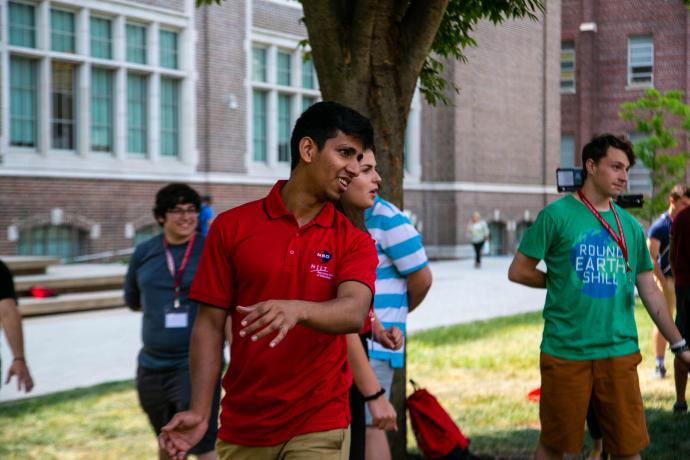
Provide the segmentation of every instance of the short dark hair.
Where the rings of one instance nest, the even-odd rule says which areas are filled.
[[[631,168],[635,163],[635,158],[632,143],[623,136],[619,136],[607,133],[593,137],[591,141],[582,149],[582,155],[583,180],[587,175],[586,163],[590,158],[596,163],[607,154],[607,152],[610,147],[618,149],[624,152],[627,157]]]
[[[690,198],[690,186],[683,185],[681,184],[677,184],[671,189],[669,193],[669,197],[673,199],[674,201],[679,199],[684,196]]]
[[[155,199],[155,206],[152,211],[156,220],[160,225],[159,219],[164,219],[167,212],[173,209],[179,204],[193,204],[197,212],[200,208],[200,197],[197,191],[186,184],[180,183],[171,183],[160,189],[157,193]]]
[[[298,165],[300,157],[299,146],[300,140],[305,137],[309,137],[314,140],[319,151],[323,148],[327,140],[336,136],[339,131],[349,136],[353,136],[361,141],[365,150],[373,147],[374,138],[373,129],[370,120],[353,109],[332,101],[323,101],[314,104],[301,114],[296,122],[291,137],[291,170]]]

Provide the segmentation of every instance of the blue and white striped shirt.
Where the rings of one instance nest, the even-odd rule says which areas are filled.
[[[365,225],[375,242],[379,259],[376,274],[374,306],[376,315],[386,329],[396,325],[405,335],[406,329],[406,317],[408,312],[407,285],[406,276],[423,268],[429,263],[419,234],[408,218],[394,205],[377,196],[373,206],[365,211]],[[404,345],[400,350],[394,351],[388,350],[372,340],[368,340],[369,358],[390,361],[391,367],[399,368],[404,366]]]

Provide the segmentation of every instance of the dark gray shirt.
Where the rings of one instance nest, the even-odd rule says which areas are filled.
[[[142,367],[156,369],[188,368],[188,353],[192,326],[197,313],[198,304],[188,300],[189,289],[195,274],[204,243],[204,237],[197,233],[187,266],[182,276],[180,291],[181,308],[187,311],[187,327],[166,328],[165,319],[166,312],[172,311],[175,297],[175,284],[167,266],[162,234],[156,236],[138,245],[130,261],[125,281],[124,295],[126,304],[132,309],[143,310],[142,329],[142,338],[143,346],[138,357],[138,364]],[[180,266],[187,244],[169,246],[174,259],[176,271]]]

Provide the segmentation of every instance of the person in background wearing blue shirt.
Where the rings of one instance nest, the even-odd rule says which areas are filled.
[[[133,310],[143,311],[142,330],[143,347],[138,356],[137,389],[141,407],[146,413],[157,436],[175,413],[188,409],[191,395],[188,352],[191,333],[198,307],[197,303],[188,300],[188,292],[195,274],[204,243],[204,236],[196,232],[201,199],[197,192],[186,184],[174,183],[161,188],[157,193],[153,213],[156,220],[163,229],[162,233],[138,245],[130,261],[125,281],[124,295],[127,306]],[[208,430],[202,439],[190,452],[202,460],[216,460],[215,448],[220,392],[219,381],[215,389],[213,407]],[[170,458],[159,448],[159,458],[164,459]]]
[[[669,310],[673,314],[676,301],[675,294],[674,280],[669,259],[671,226],[673,221],[678,214],[690,204],[690,188],[682,185],[676,185],[671,190],[668,197],[669,205],[668,210],[661,215],[651,226],[648,231],[647,243],[654,266],[654,278],[659,288],[664,294]],[[656,359],[655,378],[665,378],[666,370],[664,363],[665,348],[667,343],[655,325],[652,332],[652,344]]]
[[[201,199],[201,205],[199,214],[198,219],[197,231],[205,237],[207,236],[209,228],[213,220],[214,216],[212,205],[213,200],[211,195],[204,195]]]

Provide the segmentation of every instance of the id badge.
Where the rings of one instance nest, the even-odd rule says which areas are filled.
[[[165,316],[165,328],[184,328],[188,327],[188,317],[187,312],[168,312]]]
[[[180,308],[178,299],[176,299],[174,306],[166,311],[165,318],[165,328],[188,328],[188,315],[187,308]]]

